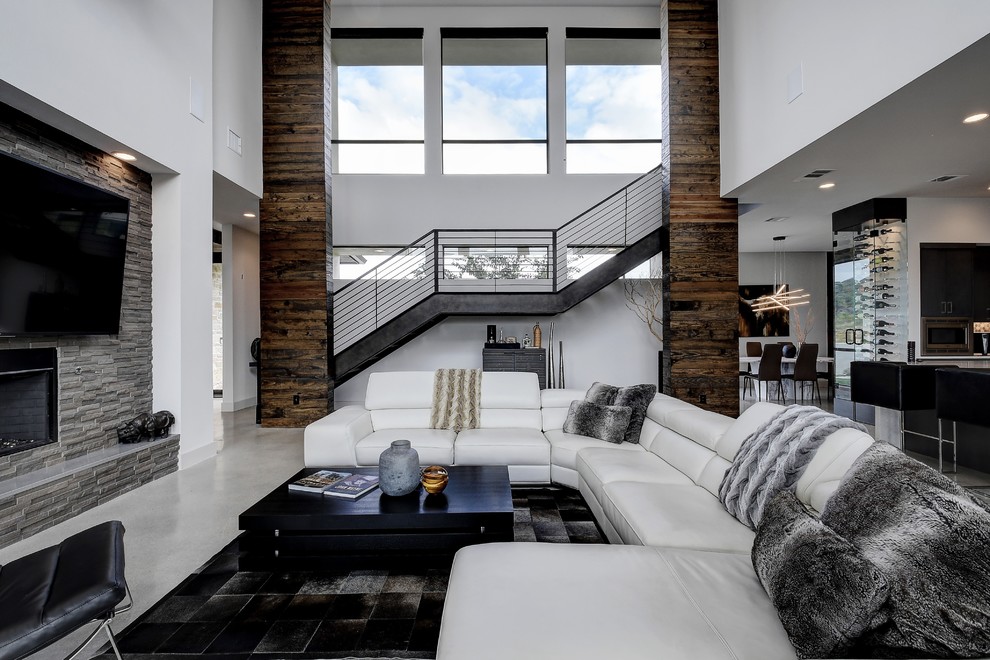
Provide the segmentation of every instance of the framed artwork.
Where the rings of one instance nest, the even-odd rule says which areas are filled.
[[[739,287],[739,311],[738,328],[740,337],[786,337],[790,335],[789,320],[789,311],[782,308],[755,310],[751,307],[755,301],[762,296],[774,293],[774,285],[747,285]],[[788,290],[785,284],[785,291]]]

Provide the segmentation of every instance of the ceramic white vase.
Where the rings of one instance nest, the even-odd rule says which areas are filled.
[[[388,449],[382,452],[379,461],[379,486],[384,495],[395,496],[404,496],[414,491],[419,486],[421,477],[418,452],[412,448],[409,440],[394,440]]]

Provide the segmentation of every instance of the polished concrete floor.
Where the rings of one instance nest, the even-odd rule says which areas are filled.
[[[215,457],[160,479],[0,551],[1,564],[39,549],[56,544],[69,535],[102,521],[118,519],[125,525],[126,575],[134,600],[133,609],[117,618],[112,627],[118,631],[160,599],[220,550],[237,535],[237,515],[252,503],[303,467],[302,429],[264,429],[254,424],[254,408],[221,415],[218,401],[215,407],[215,440],[218,452]],[[85,638],[85,634],[76,634],[32,656],[36,660],[65,657]],[[90,645],[95,652],[106,638]]]

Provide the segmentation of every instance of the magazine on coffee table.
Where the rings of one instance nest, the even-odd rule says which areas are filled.
[[[320,470],[298,480],[289,483],[287,488],[291,491],[313,493],[318,494],[324,492],[327,488],[351,475],[351,473],[331,471],[332,470]]]
[[[323,492],[324,495],[348,499],[356,499],[369,492],[378,486],[379,477],[375,475],[350,474],[351,475],[327,487]]]

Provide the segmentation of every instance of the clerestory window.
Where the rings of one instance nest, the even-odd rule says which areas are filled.
[[[423,33],[421,28],[399,29],[334,29],[331,33],[332,82],[334,89],[334,106],[331,111],[332,131],[332,165],[334,173],[349,174],[421,174],[425,172]]]
[[[485,29],[443,28],[441,32],[442,44],[442,88],[443,174],[545,174],[547,170],[547,28]]]
[[[662,117],[662,88],[659,29],[623,29],[567,28],[565,48],[566,70],[566,171],[570,174],[595,173],[644,173],[657,166],[661,159]]]

